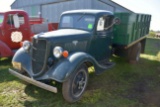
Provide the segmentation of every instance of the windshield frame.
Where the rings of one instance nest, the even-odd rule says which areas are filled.
[[[96,26],[96,15],[93,14],[89,14],[89,13],[70,13],[70,14],[65,14],[61,16],[60,23],[59,23],[59,29],[80,29],[80,30],[85,30],[86,31],[92,32],[95,29],[95,26]],[[73,15],[73,18],[74,16],[79,16],[78,18],[76,18],[77,20],[75,20],[75,19],[73,20],[74,22],[73,23],[75,23],[73,24],[74,26],[73,27],[62,27],[62,21],[65,16],[72,16]],[[77,24],[80,23],[80,21],[82,21],[83,18],[87,18],[85,16],[89,16],[89,17],[92,17],[94,21],[93,22],[92,24],[89,25],[88,23],[88,29],[82,28],[81,27],[74,27],[75,25],[74,24]],[[90,28],[90,29],[89,29]]]
[[[4,20],[4,14],[2,13],[0,13],[0,18],[1,20],[1,15],[2,17],[2,21],[0,20],[0,25],[3,24]]]

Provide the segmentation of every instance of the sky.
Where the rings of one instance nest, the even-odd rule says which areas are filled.
[[[160,30],[160,0],[111,0],[133,11],[137,13],[141,13],[150,14],[152,15],[151,27],[149,28],[152,30]]]
[[[150,14],[152,15],[151,27],[149,28],[152,30],[160,30],[160,0],[111,0],[133,11],[137,13],[141,13]],[[16,0],[0,0],[0,12],[3,11],[10,10],[10,5]]]
[[[10,10],[10,5],[16,0],[0,0],[0,12]]]

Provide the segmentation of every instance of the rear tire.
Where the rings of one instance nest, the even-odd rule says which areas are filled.
[[[140,58],[141,48],[141,43],[140,42],[131,47],[128,51],[128,60],[130,63],[134,63],[138,62]]]
[[[62,89],[62,93],[65,100],[68,102],[72,103],[78,101],[82,96],[87,86],[88,82],[88,72],[87,68],[83,63],[77,70],[77,71],[73,73],[69,79],[63,83]]]

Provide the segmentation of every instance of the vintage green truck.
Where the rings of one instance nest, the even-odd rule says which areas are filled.
[[[97,75],[116,65],[112,62],[109,62],[109,59],[112,54],[123,56],[127,56],[130,61],[138,61],[139,59],[140,52],[143,51],[145,44],[145,38],[148,33],[150,24],[151,16],[147,15],[131,13],[116,13],[114,14],[111,12],[103,10],[73,10],[62,13],[59,25],[59,29],[55,31],[37,34],[32,38],[32,42],[24,41],[23,46],[17,51],[12,60],[13,68],[9,69],[9,72],[15,76],[25,81],[47,90],[53,92],[57,93],[58,92],[56,87],[51,85],[46,84],[45,81],[54,81],[58,83],[62,83],[62,93],[65,100],[69,102],[75,102],[81,98],[87,86],[89,75],[88,68],[93,66]]]

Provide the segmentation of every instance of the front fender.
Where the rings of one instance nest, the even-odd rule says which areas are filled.
[[[8,46],[8,44],[7,46],[4,42],[0,41],[0,57],[8,57],[13,56],[14,53],[12,51]]]
[[[68,79],[71,74],[76,71],[77,68],[83,63],[88,61],[94,64],[95,63],[95,59],[93,57],[86,53],[82,52],[78,52],[76,53],[75,53],[71,55],[67,58],[60,61],[55,65],[49,69],[50,70],[46,73],[48,74],[43,76],[45,77],[41,77],[42,80],[42,78],[44,79],[49,77],[51,79],[55,80],[59,82],[63,82]]]
[[[32,68],[31,63],[31,57],[29,53],[25,51],[23,47],[21,47],[15,54],[13,57],[12,62],[12,63],[15,62],[21,63],[21,66],[23,70],[27,71],[27,72],[31,77],[33,75],[31,71],[32,71],[32,70],[31,66]]]

